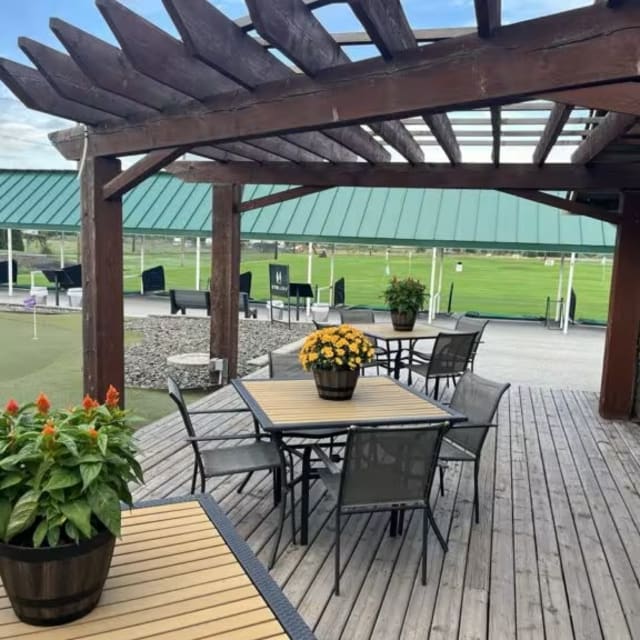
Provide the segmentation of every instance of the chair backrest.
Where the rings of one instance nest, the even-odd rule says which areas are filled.
[[[297,379],[311,377],[312,373],[304,370],[299,360],[297,353],[283,353],[269,352],[269,377],[276,379]]]
[[[435,471],[444,428],[439,426],[415,427],[354,427],[349,430],[341,476],[339,505],[345,507],[387,507],[394,504],[423,505],[428,498]]]
[[[476,354],[486,327],[490,320],[464,315],[459,317],[455,325],[455,330],[466,333],[477,332],[477,337],[473,347],[472,357]]]
[[[243,273],[239,277],[239,292],[243,293],[242,292],[246,293],[249,299],[251,295],[252,277],[252,271],[248,271]]]
[[[451,399],[450,407],[466,416],[469,423],[476,425],[486,425],[485,429],[476,427],[465,429],[464,422],[451,428],[446,434],[447,439],[452,441],[473,453],[477,454],[480,450],[504,393],[509,389],[511,383],[499,383],[483,378],[472,372],[468,371],[459,379]]]
[[[82,287],[82,267],[80,263],[63,268],[63,278],[60,278],[60,284],[62,288],[77,288]]]
[[[473,348],[475,342],[477,338],[477,333],[459,333],[455,334],[441,333],[436,338],[429,363],[427,377],[440,377],[461,375],[466,371]]]
[[[373,311],[369,309],[357,309],[339,309],[341,324],[348,324],[371,323],[375,322],[375,315]]]
[[[155,291],[165,291],[165,275],[163,266],[160,265],[143,271],[141,275],[143,290],[145,293]]]
[[[345,288],[345,279],[340,277],[334,284],[334,288],[333,305],[337,307],[337,306],[344,305],[346,301]]]
[[[167,380],[168,391],[171,398],[177,405],[185,426],[187,432],[190,437],[195,437],[196,435],[182,393],[177,383],[173,377],[169,376],[168,375]],[[199,454],[198,445],[196,441],[192,441],[193,448],[198,456]]]

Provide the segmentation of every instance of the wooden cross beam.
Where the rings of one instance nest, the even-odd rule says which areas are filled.
[[[637,117],[632,115],[610,112],[599,123],[581,143],[573,153],[571,158],[572,162],[584,164],[591,161],[611,143],[628,131],[637,121]]]
[[[533,161],[536,165],[541,166],[546,160],[548,155],[555,144],[571,114],[573,106],[560,103],[556,103],[549,116],[542,134],[534,150]]]
[[[361,163],[345,163],[335,166],[320,163],[283,166],[284,162],[259,165],[248,163],[176,162],[167,167],[168,171],[188,182],[207,182],[225,184],[303,184],[321,186],[348,186],[426,188],[481,189],[612,190],[636,187],[640,182],[640,167],[627,164],[605,164],[588,167],[570,164],[550,164],[540,167],[530,164],[504,164],[497,168],[492,164],[478,164],[413,166],[406,163],[385,163],[372,166]]]
[[[326,190],[330,188],[326,186],[300,186],[267,195],[243,202],[239,206],[239,212],[243,212],[276,204]]]
[[[472,35],[407,52],[391,64],[377,59],[353,63],[320,75],[317,80],[303,77],[265,87],[248,96],[232,95],[222,96],[194,113],[181,113],[138,123],[101,127],[89,135],[88,152],[92,155],[116,155],[137,153],[155,148],[229,141],[318,128],[460,108],[513,103],[529,96],[589,84],[604,84],[638,77],[637,61],[640,57],[640,7],[630,5],[613,12],[598,5],[502,27],[488,43]],[[82,139],[74,130],[54,133],[51,140],[67,158],[79,157]],[[431,86],[433,91],[424,91],[423,86]],[[588,57],[590,65],[580,64]]]

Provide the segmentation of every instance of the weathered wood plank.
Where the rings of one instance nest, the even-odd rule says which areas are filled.
[[[623,135],[637,123],[637,116],[611,112],[606,115],[600,122],[580,144],[573,153],[571,157],[572,162],[579,164],[583,164],[588,163],[595,159],[600,152],[604,150],[607,146]]]
[[[533,162],[540,167],[546,160],[551,150],[555,144],[571,114],[574,106],[563,104],[555,104],[550,114],[546,123],[545,128],[536,146],[533,156]]]

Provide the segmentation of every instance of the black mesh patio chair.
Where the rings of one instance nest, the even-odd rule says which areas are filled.
[[[477,337],[477,333],[440,333],[436,339],[431,353],[427,360],[418,352],[411,349],[409,365],[409,383],[412,383],[412,374],[417,373],[425,378],[425,394],[429,395],[429,381],[434,380],[433,390],[431,394],[434,399],[438,399],[441,379],[452,380],[454,384],[459,377],[464,374],[468,367],[469,360]]]
[[[329,493],[337,502],[335,512],[335,538],[334,593],[339,596],[341,518],[345,515],[383,511],[396,512],[400,509],[422,510],[422,548],[421,567],[422,585],[426,584],[427,574],[427,531],[430,523],[444,550],[447,546],[434,520],[429,502],[429,498],[437,463],[444,427],[439,426],[403,427],[352,427],[348,432],[344,462],[341,468],[331,461],[322,450],[317,451],[327,466],[318,472]]]
[[[481,344],[484,331],[490,320],[470,316],[462,315],[457,319],[454,330],[466,333],[477,332],[477,337],[474,343],[468,366],[468,367],[472,372],[474,369],[475,360],[480,344]]]
[[[447,461],[474,462],[474,507],[476,524],[479,522],[479,497],[478,480],[481,452],[490,427],[497,426],[492,423],[500,401],[504,394],[510,387],[509,383],[498,383],[483,378],[468,370],[459,380],[451,399],[450,407],[466,416],[467,420],[451,426],[445,433],[439,456],[441,462],[439,466],[440,474],[440,490],[444,496],[444,476]]]
[[[368,324],[375,323],[375,315],[374,311],[369,309],[349,308],[345,308],[339,310],[341,324]],[[375,367],[378,375],[380,371],[380,366],[390,372],[395,356],[395,352],[391,352],[380,345],[378,341],[372,340],[374,344],[376,352],[374,360],[362,366],[362,370]]]
[[[178,407],[188,435],[187,439],[193,448],[194,456],[194,464],[191,487],[191,495],[195,492],[198,475],[200,479],[200,490],[205,493],[206,479],[226,475],[247,474],[237,490],[240,494],[255,471],[269,470],[273,476],[273,485],[274,505],[281,507],[278,531],[269,567],[273,566],[280,541],[286,512],[286,492],[282,493],[282,483],[286,481],[286,467],[284,455],[275,444],[260,433],[258,424],[254,420],[254,431],[229,435],[211,436],[197,436],[190,416],[206,414],[210,415],[249,412],[248,408],[221,409],[188,411],[181,391],[175,380],[170,375],[167,379],[169,395]],[[235,444],[231,446],[212,449],[201,449],[199,442],[236,442],[241,440],[254,440],[249,444]],[[295,522],[293,508],[291,517],[292,525],[292,532],[295,540]],[[292,505],[295,504],[292,494]]]

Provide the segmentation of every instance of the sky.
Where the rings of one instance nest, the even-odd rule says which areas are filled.
[[[0,28],[0,56],[26,64],[31,64],[17,46],[18,36],[27,36],[55,48],[65,50],[48,27],[49,17],[58,17],[107,41],[117,44],[106,23],[91,0],[2,0],[3,19]],[[65,161],[48,142],[47,132],[72,126],[71,122],[26,109],[0,81],[0,168],[37,168],[42,169],[73,168],[76,164]],[[463,26],[473,26],[475,22],[473,0],[448,0],[441,2],[430,0],[403,0],[402,4],[411,24],[416,28]],[[528,19],[591,4],[593,0],[502,0],[502,21],[506,23]],[[361,26],[348,7],[338,4],[328,6],[315,12],[326,27],[333,32],[361,30]],[[160,0],[121,0],[125,5],[172,34],[178,35]],[[235,18],[248,14],[243,0],[209,0],[230,17]],[[503,150],[503,161],[526,161],[531,158],[532,147],[508,147]],[[467,146],[463,151],[463,161],[489,161],[489,148]],[[425,153],[430,161],[445,161],[444,155],[436,147],[425,147]],[[566,160],[571,151],[571,146],[553,150],[550,160],[561,161]],[[369,47],[361,47],[359,51],[348,51],[353,58],[374,55]]]

